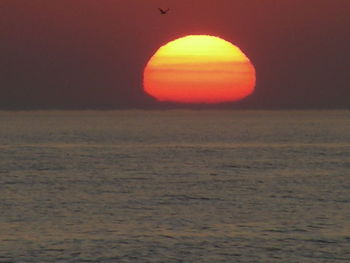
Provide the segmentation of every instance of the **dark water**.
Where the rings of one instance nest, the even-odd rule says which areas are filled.
[[[350,111],[167,111],[63,112],[0,112],[0,262],[248,262],[350,262]]]

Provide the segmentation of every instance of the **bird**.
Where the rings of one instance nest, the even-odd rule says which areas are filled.
[[[170,9],[168,8],[165,10],[161,8],[158,8],[159,11],[161,15],[163,15],[167,14]]]

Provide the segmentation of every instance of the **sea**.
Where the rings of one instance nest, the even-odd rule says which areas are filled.
[[[257,263],[293,263],[350,262],[350,111],[302,111],[184,110],[138,110],[86,111],[0,111],[0,263],[59,262],[101,262],[226,263],[242,262]]]

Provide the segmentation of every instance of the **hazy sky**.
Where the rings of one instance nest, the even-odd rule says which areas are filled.
[[[243,101],[224,105],[224,107],[257,108],[350,108],[350,15],[350,0],[128,0],[0,0],[0,109],[73,108],[149,108],[166,107],[146,95],[142,89],[142,72],[147,61],[160,46],[171,40],[190,34],[209,34],[219,36],[239,46],[247,55],[256,67],[257,75],[256,93]],[[157,7],[171,8],[170,14],[163,16],[159,15]]]

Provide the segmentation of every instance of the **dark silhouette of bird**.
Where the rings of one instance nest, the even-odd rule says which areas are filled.
[[[161,15],[163,15],[167,14],[170,9],[171,8],[168,8],[165,10],[161,8],[158,8],[159,11]]]

